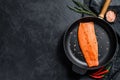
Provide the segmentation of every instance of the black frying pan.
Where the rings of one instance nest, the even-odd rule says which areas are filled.
[[[103,21],[104,15],[107,9],[110,2],[110,0],[106,0],[106,3],[105,1],[104,7],[101,12],[99,16],[101,18],[93,17],[87,17],[80,19],[75,22],[69,27],[65,33],[63,43],[65,52],[68,58],[72,63],[80,68],[87,70],[91,70],[101,68],[99,67],[104,66],[108,64],[112,59],[114,55],[117,50],[117,39],[116,34],[112,27],[104,20]],[[94,22],[96,35],[97,37],[98,42],[99,62],[99,66],[95,67],[89,68],[85,60],[83,54],[82,56],[82,51],[80,49],[79,44],[78,46],[77,32],[79,24],[79,23],[84,22],[92,22],[90,21]]]

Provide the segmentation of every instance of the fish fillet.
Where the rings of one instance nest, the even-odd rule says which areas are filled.
[[[81,49],[85,59],[89,67],[99,66],[97,65],[99,65],[98,56],[98,44],[95,33],[94,27],[94,23],[92,22],[83,22],[79,24],[78,33],[78,39],[79,45]]]

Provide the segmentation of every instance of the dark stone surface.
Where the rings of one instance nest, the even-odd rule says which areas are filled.
[[[71,64],[67,58],[66,57],[63,50],[62,44],[62,40],[63,34],[67,27],[69,27],[73,22],[81,17],[81,15],[75,13],[69,10],[66,6],[67,5],[72,4],[70,0],[0,0],[0,80],[77,80],[79,79],[79,75],[73,72],[71,68]]]
[[[64,53],[62,45],[62,38],[63,34],[67,27],[69,27],[73,21],[77,20],[81,16],[69,10],[66,6],[66,5],[71,4],[71,1],[67,0],[0,0],[0,80],[74,80],[78,77],[73,73],[71,69],[71,64],[67,59]]]

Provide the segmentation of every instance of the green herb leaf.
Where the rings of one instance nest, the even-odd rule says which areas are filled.
[[[97,15],[90,10],[85,4],[83,4],[80,2],[73,0],[71,1],[77,6],[73,7],[67,6],[69,9],[74,11],[78,13],[82,13],[94,16],[96,17]]]

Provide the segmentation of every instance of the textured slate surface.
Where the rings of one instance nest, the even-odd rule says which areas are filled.
[[[71,4],[71,1],[67,0],[0,0],[0,80],[74,80],[78,77],[72,72],[70,64],[65,55],[63,51],[62,42],[62,38],[63,34],[66,29],[71,23],[81,17],[80,16],[80,15],[73,12],[69,10],[66,6],[66,5]]]
[[[72,4],[70,0],[0,0],[0,80],[79,80],[79,75],[75,73],[71,70],[71,64],[67,58],[66,57],[63,50],[62,44],[62,40],[63,34],[67,27],[68,27],[76,20],[80,18],[80,15],[73,12],[69,10],[66,6],[67,5]]]
[[[117,14],[117,17],[115,23],[111,24],[111,25],[117,33],[118,35],[118,39],[119,47],[120,47],[120,26],[119,28],[120,22],[120,6],[113,6],[109,7],[110,10],[114,10]],[[116,72],[120,71],[120,65],[119,67],[120,61],[120,49],[118,50],[118,54],[117,52],[113,60],[113,65],[111,70],[107,77],[108,77],[109,80],[112,78],[110,77],[114,78],[113,77],[116,73]],[[106,78],[106,80],[107,80],[107,79]],[[114,80],[115,79],[113,79],[113,80]]]

